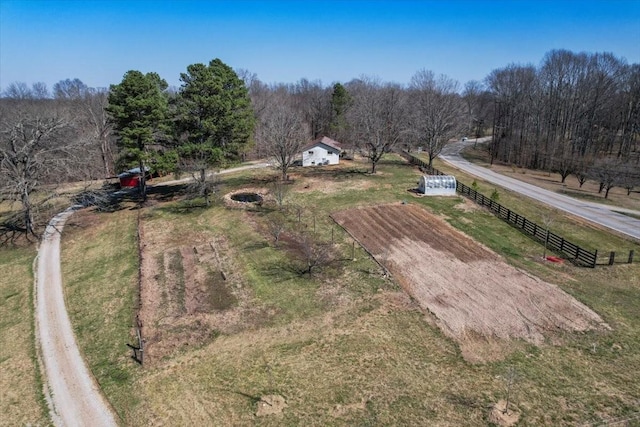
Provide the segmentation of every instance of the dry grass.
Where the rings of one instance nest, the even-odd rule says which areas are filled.
[[[113,255],[113,246],[130,255],[131,211],[100,215],[95,227],[78,227],[62,241],[66,280],[72,280],[69,298],[82,346],[98,378],[106,380],[105,391],[128,425],[487,425],[492,405],[505,397],[505,376],[509,371],[518,373],[512,396],[521,412],[521,425],[577,425],[633,415],[640,407],[640,320],[636,303],[640,297],[640,265],[585,270],[568,265],[558,266],[538,263],[540,246],[485,211],[465,208],[459,198],[418,198],[414,201],[441,215],[518,266],[556,284],[601,315],[614,331],[565,335],[560,346],[548,341],[538,346],[514,340],[512,350],[503,361],[471,366],[463,360],[458,347],[435,326],[437,319],[419,308],[393,280],[383,278],[379,266],[358,247],[352,262],[351,241],[339,232],[341,262],[312,277],[298,275],[284,251],[274,247],[265,232],[265,211],[230,210],[220,205],[206,211],[176,202],[152,203],[142,211],[147,232],[155,232],[154,250],[170,253],[185,245],[195,246],[224,237],[227,249],[220,257],[230,259],[242,295],[234,293],[240,307],[256,307],[244,326],[180,348],[156,364],[140,369],[127,359],[120,333],[93,345],[93,316],[130,310],[129,274],[135,274]],[[292,203],[308,206],[301,221],[309,229],[314,219],[324,239],[332,229],[324,214],[343,208],[407,199],[419,173],[392,156],[381,163],[379,176],[365,175],[366,164],[355,164],[354,170],[310,171],[311,184],[305,189],[305,171],[296,170],[297,179],[293,186]],[[246,187],[262,187],[269,177],[254,171],[223,178],[223,192]],[[282,413],[255,418],[261,396],[282,395],[288,404]],[[116,381],[100,370],[109,365],[127,374]],[[117,286],[104,276],[123,278]]]
[[[131,386],[138,369],[130,359],[131,352],[124,344],[133,342],[133,311],[137,286],[137,252],[135,238],[136,211],[126,209],[106,215],[95,214],[91,211],[80,211],[70,217],[62,235],[62,271],[67,309],[82,353],[106,396],[121,417],[125,417],[128,409],[138,403]]]
[[[33,280],[32,265],[35,253],[34,248],[1,248],[0,253],[0,270],[2,274],[0,280],[0,349],[0,415],[0,425],[12,426],[19,425],[39,425],[48,423],[48,419],[42,391],[39,373],[35,358],[33,312]]]
[[[383,425],[439,425],[484,424],[484,391],[497,387],[498,381],[489,374],[469,376],[454,346],[447,342],[437,331],[427,326],[419,309],[402,293],[395,291],[382,291],[355,306],[342,307],[324,314],[283,326],[258,329],[220,338],[208,346],[175,359],[162,370],[151,374],[142,381],[143,398],[148,404],[137,413],[143,424],[190,425],[210,424],[213,420],[221,425],[350,425],[358,424]],[[288,404],[283,414],[260,419],[254,417],[260,397],[273,394],[282,395]],[[447,367],[446,371],[439,368],[444,363]]]

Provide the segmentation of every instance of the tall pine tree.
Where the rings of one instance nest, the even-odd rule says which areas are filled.
[[[168,86],[165,80],[161,79],[157,73],[150,73],[144,74],[139,71],[132,70],[125,74],[121,83],[110,87],[109,102],[107,110],[111,117],[118,137],[118,143],[122,155],[135,161],[140,169],[140,182],[139,186],[142,199],[146,201],[146,174],[147,164],[152,157],[149,147],[161,141],[166,128],[166,122],[168,114],[168,101],[164,92]]]
[[[176,125],[179,137],[181,155],[188,156],[196,153],[207,156],[209,165],[214,165],[230,160],[237,160],[246,149],[251,140],[255,122],[251,102],[244,83],[231,68],[218,59],[214,59],[208,65],[200,64],[188,65],[186,73],[181,73],[182,84],[177,102],[177,110]]]

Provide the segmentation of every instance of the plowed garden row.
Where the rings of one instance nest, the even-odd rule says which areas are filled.
[[[396,204],[346,210],[333,214],[334,219],[342,226],[386,268],[423,309],[433,314],[438,325],[446,334],[459,342],[464,356],[474,360],[473,352],[479,341],[522,339],[531,343],[538,344],[562,331],[582,331],[608,328],[599,315],[554,285],[543,281],[509,265],[499,256],[419,206]]]

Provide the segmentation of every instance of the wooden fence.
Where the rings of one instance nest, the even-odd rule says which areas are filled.
[[[598,265],[613,265],[617,263],[632,263],[634,259],[634,250],[629,251],[628,258],[623,258],[616,262],[616,252],[610,252],[605,259],[598,259],[598,250],[590,251],[583,248],[550,231],[545,227],[533,222],[478,192],[472,188],[456,180],[456,191],[461,194],[473,200],[480,205],[488,208],[497,216],[536,240],[545,243],[548,249],[564,255],[575,264],[592,268]],[[412,164],[417,165],[422,172],[431,175],[445,175],[443,173],[412,154],[404,150],[398,153]]]
[[[126,343],[126,346],[132,350],[132,359],[142,365],[144,360],[144,340],[142,334],[143,324],[139,317],[142,306],[142,299],[141,295],[142,285],[142,238],[143,238],[141,230],[141,210],[139,208],[137,218],[136,235],[138,258],[138,269],[137,288],[134,324],[135,333],[138,345]]]
[[[595,267],[598,254],[597,249],[593,252],[586,250],[575,244],[568,241],[564,238],[553,233],[543,226],[529,220],[525,217],[516,213],[497,202],[487,197],[458,181],[456,191],[472,199],[482,206],[486,206],[497,216],[533,238],[542,242],[546,242],[547,248],[556,252],[564,254],[574,263],[588,267]]]

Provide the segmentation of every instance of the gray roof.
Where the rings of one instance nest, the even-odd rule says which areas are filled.
[[[340,143],[328,137],[324,136],[323,136],[302,147],[302,151],[308,150],[308,149],[313,147],[319,144],[321,144],[329,147],[340,152],[342,151],[340,144]]]

